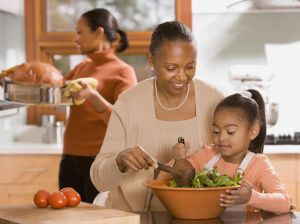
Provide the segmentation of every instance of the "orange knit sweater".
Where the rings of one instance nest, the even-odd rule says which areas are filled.
[[[88,55],[87,59],[75,67],[65,78],[67,80],[72,80],[85,77],[92,77],[98,80],[99,84],[97,88],[98,91],[109,103],[114,104],[119,94],[137,83],[134,69],[116,56],[113,49],[102,52],[98,52]],[[64,135],[64,147],[63,152],[64,154],[81,156],[95,156],[99,153],[105,134],[112,108],[107,109],[105,112],[101,113],[97,112],[91,103],[86,100],[83,104],[76,106],[71,106],[70,113]]]

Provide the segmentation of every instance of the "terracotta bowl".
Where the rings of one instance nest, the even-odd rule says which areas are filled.
[[[187,188],[169,187],[169,180],[151,180],[144,183],[145,186],[152,189],[162,203],[166,208],[174,217],[182,219],[209,219],[218,217],[223,212],[224,208],[219,205],[220,203],[219,198],[221,193],[224,193],[226,189],[234,189],[240,186],[220,187],[198,188]]]

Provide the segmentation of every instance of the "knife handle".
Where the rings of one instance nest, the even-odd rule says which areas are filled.
[[[178,143],[186,144],[185,143],[185,141],[183,137],[178,137]]]
[[[164,171],[173,175],[176,174],[176,173],[173,167],[171,167],[167,165],[163,164],[159,162],[157,162],[158,167],[156,168],[162,171]]]

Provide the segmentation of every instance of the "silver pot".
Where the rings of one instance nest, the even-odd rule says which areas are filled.
[[[12,101],[27,104],[50,105],[73,105],[73,100],[64,96],[63,91],[63,86],[57,86],[42,84],[27,84],[15,82],[6,77],[3,78],[4,90],[4,98],[8,101]]]
[[[43,142],[48,143],[54,143],[59,144],[63,143],[63,139],[64,131],[65,127],[63,122],[61,121],[55,121],[55,116],[53,115],[43,115],[42,118],[42,124],[44,131],[42,138]]]

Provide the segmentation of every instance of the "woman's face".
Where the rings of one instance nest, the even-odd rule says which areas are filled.
[[[88,25],[86,21],[83,17],[80,17],[78,21],[77,20],[76,33],[75,42],[77,46],[77,47],[81,54],[87,54],[92,53],[98,50],[100,45],[100,41],[101,41],[99,33],[96,29],[96,31],[92,31],[90,27]]]
[[[183,93],[186,89],[188,83],[192,80],[195,75],[196,59],[197,55],[195,43],[191,42],[178,40],[176,41],[168,42],[164,42],[160,48],[159,48],[154,56],[150,56],[150,65],[152,65],[156,73],[157,77],[157,81],[160,88],[161,89],[171,95],[178,95]]]

